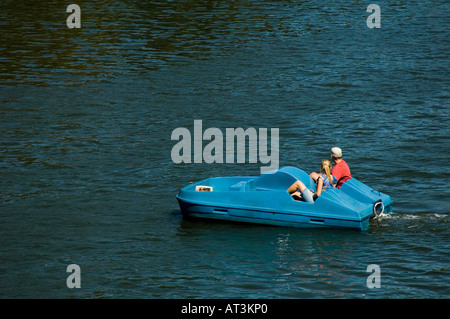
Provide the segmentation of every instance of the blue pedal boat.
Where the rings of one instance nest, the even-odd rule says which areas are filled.
[[[384,213],[392,212],[393,202],[389,196],[373,189],[353,177],[342,185],[340,189],[330,189],[325,191],[312,203],[295,200],[287,191],[288,187],[298,180],[302,181],[309,189],[315,191],[315,183],[306,172],[296,167],[286,166],[278,170],[263,174],[257,177],[253,176],[216,177],[204,179],[186,186],[176,196],[183,216],[207,219],[295,227],[326,227],[347,228],[363,230],[368,230],[370,219]]]

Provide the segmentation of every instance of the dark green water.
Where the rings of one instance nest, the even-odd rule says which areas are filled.
[[[369,29],[366,24],[368,1],[134,1],[81,1],[81,29],[66,28],[67,4],[59,1],[1,1],[0,11],[0,298],[448,298],[450,291],[449,221],[450,213],[448,164],[450,143],[449,90],[449,4],[445,1],[376,2],[381,8],[381,29]],[[393,197],[394,213],[372,223],[369,231],[313,230],[183,221],[174,195],[189,182],[212,176],[258,175],[261,164],[175,164],[171,157],[173,129],[184,126],[192,131],[194,120],[203,120],[203,128],[280,128],[280,165],[295,165],[307,171],[319,170],[320,161],[328,157],[331,146],[340,146],[355,178]],[[68,264],[78,264],[81,269],[81,289],[66,287]],[[381,268],[381,288],[368,289],[366,268],[373,263]]]

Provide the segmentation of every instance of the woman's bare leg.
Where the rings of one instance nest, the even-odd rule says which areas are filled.
[[[298,190],[299,190],[304,200],[310,203],[314,203],[314,201],[311,193],[302,182],[297,180],[297,181],[292,184],[288,189],[288,193],[292,194]]]
[[[288,189],[287,192],[290,194],[294,193],[295,191],[300,190],[301,193],[306,187],[302,182],[297,180],[297,181],[292,184]]]

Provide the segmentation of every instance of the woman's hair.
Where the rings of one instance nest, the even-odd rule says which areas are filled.
[[[321,173],[325,173],[328,178],[330,182],[332,182],[331,171],[331,162],[328,160],[322,160],[321,169]]]

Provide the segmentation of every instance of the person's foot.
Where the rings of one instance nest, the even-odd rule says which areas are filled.
[[[290,195],[295,199],[295,200],[300,201],[302,200],[301,193],[297,191],[298,192],[296,192]]]

